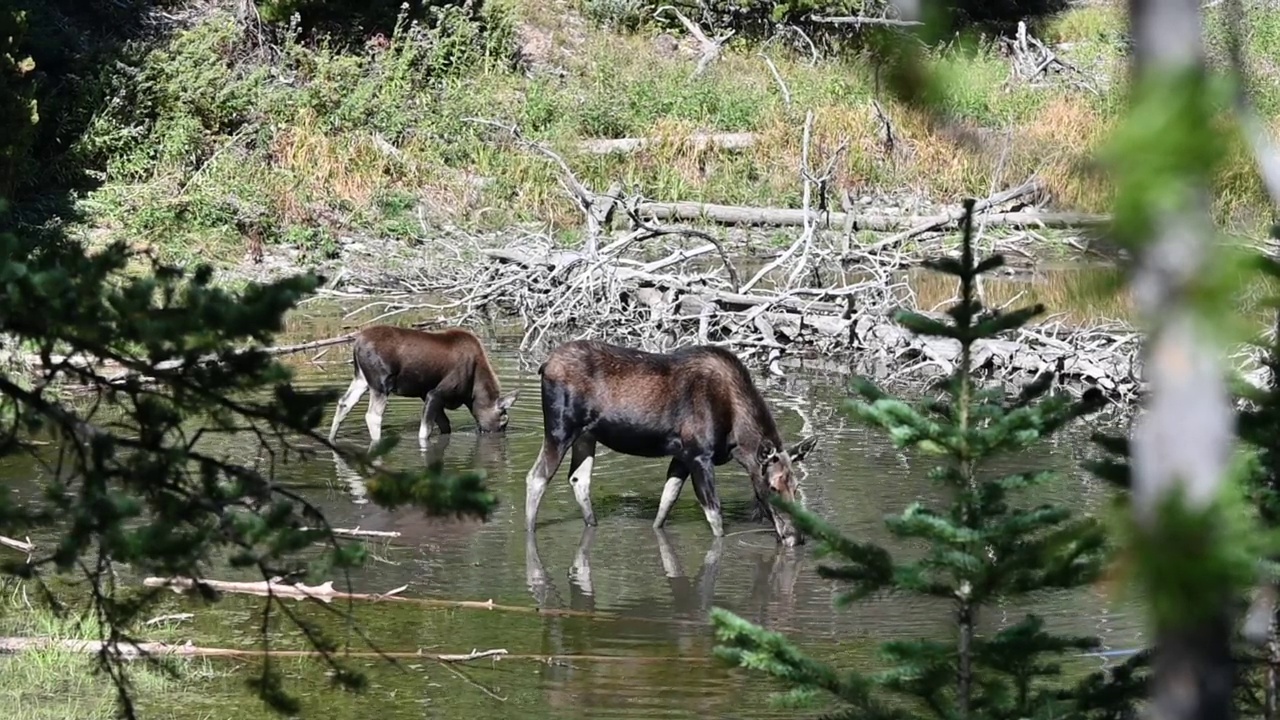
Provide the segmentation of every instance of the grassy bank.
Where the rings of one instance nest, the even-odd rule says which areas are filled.
[[[91,655],[53,647],[0,656],[0,704],[8,716],[20,720],[48,720],[67,718],[94,720],[116,717],[116,690],[109,677],[96,671],[96,662]],[[101,637],[101,626],[93,616],[73,609],[61,616],[45,604],[36,588],[15,581],[6,581],[0,588],[0,635],[8,637],[32,637],[59,640],[95,639]],[[171,663],[177,674],[170,674],[137,662],[129,677],[135,695],[142,703],[154,707],[157,700],[163,697],[166,704],[194,708],[193,717],[210,717],[217,706],[213,699],[201,697],[212,682],[228,677],[226,666],[220,669],[207,659],[188,659]],[[162,622],[148,628],[147,638],[166,642],[178,641],[181,630],[176,622]]]
[[[789,105],[755,43],[731,44],[702,77],[692,78],[697,43],[646,29],[620,34],[593,22],[600,6],[508,0],[487,5],[484,36],[467,22],[444,23],[431,31],[407,26],[356,51],[288,39],[272,50],[251,45],[248,30],[223,3],[205,5],[162,39],[146,46],[112,83],[128,92],[100,108],[76,142],[105,168],[99,187],[84,196],[88,226],[178,254],[235,262],[249,239],[298,247],[300,264],[338,254],[340,236],[356,233],[418,241],[443,224],[492,229],[522,222],[548,222],[571,237],[580,215],[561,187],[552,165],[464,119],[478,116],[511,123],[562,152],[583,179],[601,190],[615,179],[651,199],[799,207],[801,187],[797,175],[803,113],[816,113],[814,151],[822,159],[844,140],[850,143],[832,182],[834,203],[844,191],[875,206],[892,197],[900,212],[912,213],[915,200],[954,202],[963,194],[983,195],[1037,173],[1048,183],[1054,207],[1106,212],[1112,189],[1089,165],[1115,123],[1122,102],[1125,35],[1122,8],[1113,0],[1078,5],[1053,21],[1041,36],[1072,69],[1025,81],[996,42],[936,51],[932,62],[949,76],[945,105],[967,125],[987,132],[987,152],[966,151],[916,113],[877,94],[874,68],[855,58],[812,58],[776,43],[764,48],[788,88]],[[1229,157],[1217,187],[1219,218],[1241,228],[1257,228],[1264,219],[1263,191],[1247,158],[1239,149]],[[1280,48],[1280,9],[1251,7],[1247,45],[1256,69],[1260,108],[1274,121],[1280,108],[1280,91],[1270,59]],[[669,139],[631,155],[600,156],[579,151],[582,140],[620,136]],[[700,150],[680,140],[695,131],[755,133],[756,143],[742,151]],[[1222,13],[1212,9],[1209,30],[1216,55],[1222,55]],[[879,97],[893,130],[893,148],[888,148],[873,100]]]

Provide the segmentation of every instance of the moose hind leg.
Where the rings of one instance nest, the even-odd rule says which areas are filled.
[[[584,522],[588,527],[597,525],[592,506],[590,492],[591,478],[596,448],[596,440],[589,435],[583,435],[573,444],[570,464],[569,479],[575,498],[581,509]]]
[[[720,502],[715,486],[714,467],[710,455],[703,455],[692,458],[689,462],[695,493],[714,536],[719,538],[724,536]]]
[[[673,458],[668,467],[667,478],[660,500],[659,507],[653,525],[655,529],[660,528],[664,525],[690,474],[688,467],[677,458]]]
[[[346,417],[358,402],[360,398],[369,387],[362,372],[357,369],[356,373],[347,389],[337,405],[328,438],[332,442],[336,437],[339,425]]]
[[[541,501],[550,479],[558,469],[568,448],[566,444],[549,435],[544,437],[544,439],[539,455],[526,476],[526,530],[531,533],[535,528],[536,518]]]
[[[371,439],[371,443],[377,443],[380,438],[383,417],[388,400],[388,396],[371,387],[368,407],[365,417],[366,423]]]

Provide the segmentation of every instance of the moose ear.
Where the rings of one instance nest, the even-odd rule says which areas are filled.
[[[499,400],[498,405],[498,409],[501,411],[507,411],[515,402],[519,395],[519,391],[517,390],[510,395]]]
[[[777,456],[777,450],[769,442],[762,442],[758,447],[756,453],[756,461],[762,466],[767,464]]]
[[[818,439],[818,435],[812,435],[805,438],[791,447],[788,452],[793,463],[801,462],[815,447]]]

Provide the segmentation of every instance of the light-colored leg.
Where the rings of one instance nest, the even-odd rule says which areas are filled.
[[[371,443],[377,443],[380,439],[382,419],[388,399],[387,395],[383,395],[371,389],[367,412],[365,416],[366,422],[371,439]]]
[[[673,458],[669,464],[667,472],[668,479],[665,484],[660,500],[659,508],[653,524],[654,529],[661,528],[665,523],[689,475],[689,470],[680,460]]]
[[[581,510],[584,522],[588,526],[596,526],[596,520],[594,516],[590,495],[591,475],[595,457],[586,457],[570,478],[575,498]]]
[[[332,442],[335,438],[340,424],[354,407],[368,387],[368,383],[358,368],[352,381],[337,405],[328,438]]]
[[[584,522],[588,526],[596,526],[596,521],[593,511],[590,495],[591,475],[594,463],[594,455],[596,447],[596,441],[592,438],[585,436],[574,443],[572,453],[570,468],[570,481],[576,500],[580,507]]]
[[[679,496],[686,481],[686,477],[672,476],[666,480],[661,496],[658,510],[653,525],[655,529],[662,528]]]
[[[714,484],[714,469],[709,457],[702,456],[689,461],[695,492],[714,537],[720,538],[724,536],[720,504]]]
[[[450,427],[447,419],[444,415],[443,403],[432,394],[428,394],[424,402],[418,437],[420,445],[425,448],[431,433],[430,429],[432,424],[436,425],[441,435],[446,436],[450,434]]]
[[[430,398],[424,400],[423,407],[418,435],[418,439],[421,447],[425,449],[427,446],[430,433],[430,423],[431,407]]]
[[[721,512],[718,507],[713,508],[705,506],[703,508],[706,519],[712,531],[713,537],[720,538],[724,536]]]
[[[564,449],[557,447],[553,440],[544,439],[544,443],[536,460],[526,476],[526,531],[533,532],[536,524],[536,518],[542,497],[551,478],[559,467],[564,455]]]

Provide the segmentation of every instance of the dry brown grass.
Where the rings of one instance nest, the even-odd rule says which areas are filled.
[[[387,188],[389,176],[404,173],[394,158],[378,147],[371,135],[336,135],[324,132],[314,114],[304,110],[293,124],[284,126],[273,138],[271,157],[275,165],[290,180],[277,188],[274,198],[279,216],[287,222],[297,222],[310,216],[308,206],[317,200],[338,201],[356,207],[370,207],[379,192]]]
[[[803,116],[808,109],[816,114],[811,163],[820,168],[843,141],[849,150],[836,168],[831,188],[858,196],[913,194],[925,201],[950,203],[1012,185],[1035,173],[1045,182],[1056,208],[1105,213],[1113,203],[1113,188],[1089,161],[1115,128],[1117,103],[1063,82],[1041,89],[1009,77],[1008,61],[990,50],[956,58],[947,71],[949,98],[965,127],[986,137],[981,153],[962,145],[923,114],[877,93],[870,68],[851,60],[811,63],[773,46],[766,49],[789,88],[793,103],[786,107],[775,79],[754,48],[727,50],[702,78],[689,78],[697,56],[682,39],[678,52],[658,52],[650,35],[618,36],[590,26],[572,12],[572,0],[540,5],[520,0],[522,36],[540,69],[533,76],[492,69],[440,83],[416,82],[373,59],[355,75],[332,71],[342,86],[312,88],[316,97],[359,98],[357,105],[323,117],[302,108],[314,106],[294,88],[272,85],[261,92],[277,129],[265,153],[223,154],[217,180],[209,183],[215,202],[232,186],[238,196],[264,199],[282,225],[308,225],[323,207],[378,222],[384,207],[420,202],[434,219],[490,228],[533,219],[560,229],[581,227],[581,212],[563,190],[552,163],[460,120],[474,115],[519,124],[524,132],[557,148],[589,185],[601,191],[615,180],[652,199],[798,207],[802,185],[799,178]],[[1112,46],[1123,15],[1114,0],[1071,10],[1047,36],[1078,45],[1074,62],[1104,76],[1106,88],[1117,85],[1121,54]],[[1253,228],[1266,219],[1265,195],[1242,145],[1235,144],[1217,184],[1219,217]],[[577,152],[582,138],[621,135],[649,137],[659,142],[631,155],[602,157]],[[697,148],[687,139],[696,132],[748,131],[756,134],[756,144],[742,152]],[[872,101],[878,95],[891,120],[895,145],[889,152]],[[377,140],[373,128],[390,119],[383,131],[398,144],[393,151]],[[186,219],[156,225],[167,235]],[[355,60],[329,58],[324,62],[344,68]],[[164,198],[157,171],[150,182]]]

